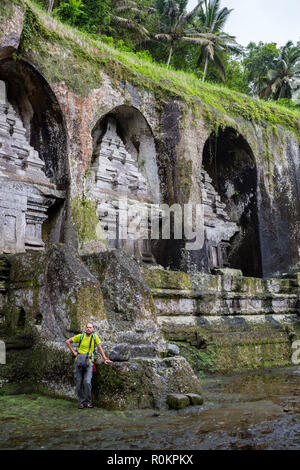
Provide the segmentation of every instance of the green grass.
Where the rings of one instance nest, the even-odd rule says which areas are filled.
[[[34,13],[27,16],[25,27],[26,39],[22,41],[21,54],[29,57],[43,72],[51,83],[57,83],[63,79],[74,92],[84,97],[94,88],[101,86],[101,71],[107,73],[114,80],[121,80],[128,81],[140,88],[149,90],[160,103],[172,98],[180,101],[194,111],[195,119],[202,112],[206,120],[216,127],[224,127],[231,124],[236,127],[235,118],[242,118],[260,126],[264,122],[270,125],[276,135],[278,125],[295,133],[300,140],[300,116],[299,112],[278,104],[253,98],[222,86],[209,83],[203,83],[193,74],[171,69],[140,57],[133,53],[118,50],[91,36],[77,29],[58,21],[33,2],[28,0],[23,0]]]

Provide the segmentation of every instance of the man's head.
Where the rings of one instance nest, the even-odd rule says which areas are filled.
[[[89,321],[86,325],[85,329],[85,333],[88,335],[92,334],[94,330],[94,325],[90,322]]]

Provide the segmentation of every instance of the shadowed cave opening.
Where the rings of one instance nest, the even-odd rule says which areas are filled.
[[[65,124],[62,112],[53,92],[44,78],[33,66],[24,61],[16,61],[10,58],[0,60],[0,79],[6,83],[7,91],[7,99],[20,117],[26,130],[26,136],[30,144],[39,153],[39,157],[44,161],[45,165],[44,172],[51,182],[55,184],[58,189],[66,189],[69,184],[69,172],[66,158],[67,152],[67,137]]]
[[[25,173],[27,166],[28,144],[38,153],[38,157],[44,162],[44,167],[40,170],[47,178],[41,183],[44,188],[40,192],[36,184],[39,180],[37,176],[30,175],[29,179],[19,184],[19,193],[13,197],[20,198],[20,191],[23,191],[22,195],[23,201],[26,194],[31,194],[23,208],[26,212],[25,222],[20,211],[16,214],[14,204],[8,197],[11,209],[6,208],[4,216],[19,226],[26,223],[26,230],[25,235],[15,228],[16,235],[9,240],[11,246],[7,247],[7,242],[3,248],[4,252],[29,251],[43,248],[43,243],[48,244],[49,241],[56,243],[62,241],[62,225],[64,201],[64,193],[69,187],[69,167],[67,159],[67,133],[63,114],[55,95],[48,83],[35,67],[27,62],[7,58],[0,61],[0,80],[5,86],[5,92],[1,99],[11,107],[16,115],[6,119],[3,113],[7,114],[9,108],[5,109],[5,104],[2,103],[2,118],[3,122],[2,139],[4,143],[9,140],[5,133],[6,124],[11,122],[10,143],[13,152],[8,155],[10,165],[11,181],[18,177],[18,164]],[[47,190],[47,183],[52,183],[55,189],[63,192],[53,194]],[[24,129],[15,132],[14,126],[19,118],[23,124]],[[20,138],[18,132],[25,132],[26,143]],[[29,208],[32,208],[32,196],[34,199],[34,211],[29,212]],[[20,164],[20,154],[27,155]],[[42,223],[42,234],[39,234],[39,227]],[[42,221],[37,222],[38,217],[42,217]],[[45,209],[47,217],[44,217]]]
[[[232,268],[241,269],[245,276],[262,277],[262,272],[257,207],[257,169],[253,153],[247,141],[232,128],[218,131],[218,136],[214,131],[207,140],[204,147],[203,154],[202,168],[207,172],[212,181],[211,183],[225,205],[224,209],[231,221],[236,223],[240,230],[230,240],[227,250],[228,265]]]

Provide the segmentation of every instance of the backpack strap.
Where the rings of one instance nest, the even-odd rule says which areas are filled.
[[[93,356],[95,357],[96,342],[96,338],[94,333],[92,333],[93,341],[94,341]]]
[[[84,331],[81,335],[79,342],[78,349],[79,351],[80,345],[84,337],[84,333],[85,335]]]

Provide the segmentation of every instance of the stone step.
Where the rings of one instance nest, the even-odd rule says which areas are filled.
[[[299,316],[295,313],[293,314],[272,314],[268,315],[264,314],[248,315],[203,315],[198,317],[193,315],[187,316],[176,316],[175,318],[171,316],[158,316],[158,323],[161,327],[164,333],[167,331],[185,329],[185,330],[193,328],[204,328],[208,330],[223,329],[225,331],[231,328],[248,329],[250,332],[254,328],[266,325],[268,331],[269,327],[279,328],[283,325],[298,325],[298,331],[299,329]],[[168,336],[168,339],[174,340],[175,339]]]
[[[149,344],[148,337],[149,339],[149,332],[141,332],[139,333],[131,331],[127,330],[129,331],[116,332],[115,337],[115,342],[128,344],[131,346],[142,346],[146,344]],[[153,332],[153,339],[157,335]]]
[[[120,343],[114,346],[108,354],[109,358],[114,361],[125,362],[132,359],[140,359],[161,358],[161,355],[157,348],[155,344],[149,344],[151,343],[135,345],[129,343]]]

